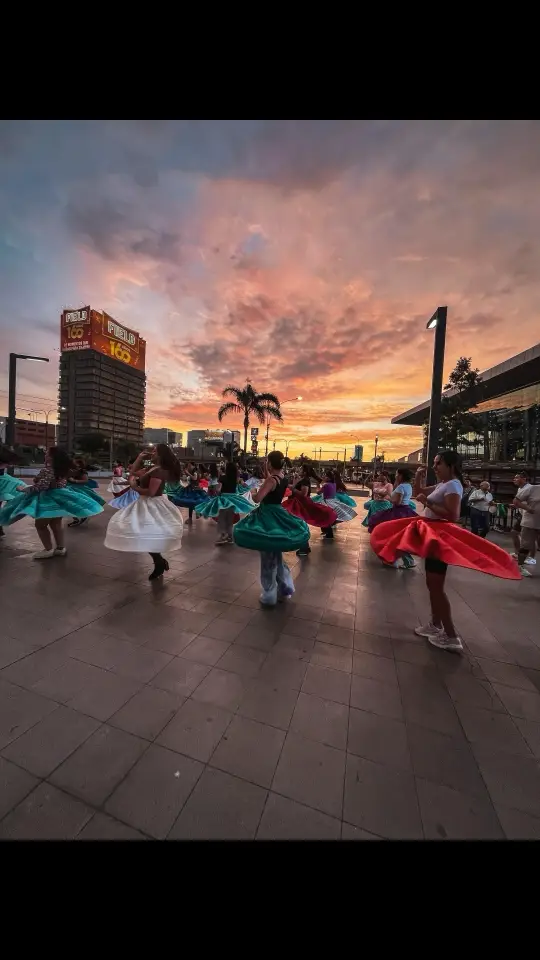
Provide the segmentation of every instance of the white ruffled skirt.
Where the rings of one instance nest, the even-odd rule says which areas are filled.
[[[129,481],[127,478],[119,477],[113,477],[110,483],[107,488],[107,492],[111,493],[115,495],[125,491],[129,488]]]
[[[105,547],[115,551],[134,553],[168,553],[180,549],[183,530],[183,522],[180,510],[163,494],[157,497],[142,496],[125,508],[116,512],[109,522],[105,539]]]

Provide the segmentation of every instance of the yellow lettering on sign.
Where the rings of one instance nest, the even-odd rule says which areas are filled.
[[[111,355],[112,357],[121,361],[128,364],[131,362],[131,355],[129,351],[121,344],[117,342],[111,341],[110,343]]]

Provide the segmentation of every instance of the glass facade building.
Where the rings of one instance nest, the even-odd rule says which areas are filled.
[[[518,461],[533,463],[540,467],[540,382],[479,403],[472,411],[481,416],[484,428],[483,434],[470,435],[468,439],[469,443],[458,450],[462,454],[485,460],[501,462]]]
[[[522,463],[540,469],[540,343],[533,347],[482,373],[476,397],[471,397],[470,411],[479,417],[479,431],[467,437],[467,442],[459,446],[459,452],[467,459],[503,464]],[[421,426],[429,421],[431,402],[427,401],[393,418],[392,423],[397,424]]]

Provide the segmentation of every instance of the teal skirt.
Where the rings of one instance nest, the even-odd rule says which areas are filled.
[[[0,511],[0,526],[7,526],[20,517],[25,515],[35,519],[49,519],[68,516],[80,519],[96,515],[102,512],[105,501],[91,490],[74,490],[70,487],[66,487],[37,492],[22,493],[5,505]]]
[[[233,509],[236,514],[243,515],[255,511],[255,504],[243,495],[224,493],[206,499],[195,507],[196,514],[207,519],[215,519],[221,510],[229,509]]]
[[[7,474],[0,477],[0,503],[12,500],[20,495],[20,491],[16,488],[23,486],[30,489],[26,483],[20,478],[13,477]]]
[[[354,508],[356,507],[356,500],[351,497],[346,493],[342,492],[337,492],[334,498],[347,505]]]
[[[373,514],[383,510],[391,509],[393,505],[390,501],[382,500],[375,500],[371,499],[364,504],[364,508],[368,511],[366,516],[361,525],[368,528],[370,518]]]
[[[256,551],[269,553],[294,551],[305,545],[310,540],[310,533],[308,525],[302,520],[290,514],[279,504],[263,504],[236,524],[233,531],[234,542],[239,546]]]

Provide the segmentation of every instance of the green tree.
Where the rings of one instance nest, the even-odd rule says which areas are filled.
[[[478,435],[483,433],[482,418],[472,411],[479,399],[479,389],[482,381],[478,368],[473,368],[471,358],[460,357],[450,375],[444,391],[453,391],[451,395],[443,394],[441,409],[440,429],[438,443],[440,448],[457,449],[458,445],[472,445],[467,436],[472,434]],[[427,437],[428,429],[427,424],[424,429],[424,447],[427,448]]]
[[[83,450],[93,456],[95,456],[102,451],[108,449],[109,443],[109,438],[98,432],[91,432],[80,437],[77,444],[78,449]]]
[[[269,417],[282,422],[283,417],[280,407],[280,402],[277,396],[271,393],[257,393],[248,380],[244,388],[240,388],[229,385],[222,392],[223,397],[231,396],[235,399],[222,404],[218,411],[218,418],[220,422],[230,413],[243,414],[244,438],[244,450],[247,451],[247,435],[251,416],[255,417],[262,426]]]

